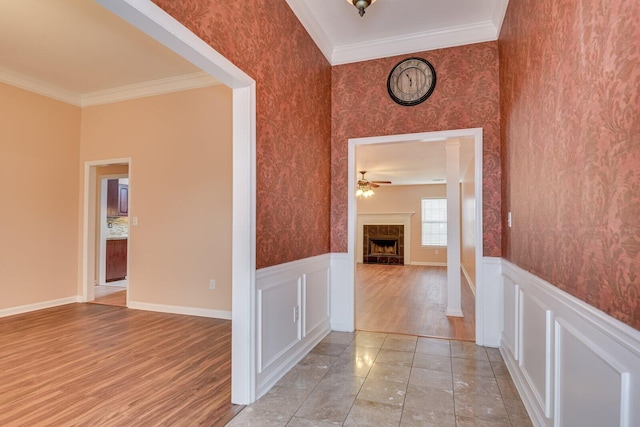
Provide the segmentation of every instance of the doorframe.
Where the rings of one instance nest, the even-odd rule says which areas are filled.
[[[355,152],[357,146],[387,143],[418,141],[426,143],[456,138],[474,138],[474,172],[475,184],[474,188],[476,204],[475,210],[476,228],[476,249],[475,253],[476,271],[475,277],[476,295],[475,301],[476,309],[476,342],[480,344],[484,343],[484,311],[483,254],[483,233],[482,212],[483,200],[482,187],[483,157],[483,128],[477,128],[416,133],[356,138],[348,139],[348,241],[347,262],[349,263],[346,294],[350,302],[344,308],[351,311],[345,317],[353,321],[351,330],[355,329],[355,281],[356,225],[357,219],[356,212],[357,202],[355,194],[355,184],[357,176]]]
[[[231,403],[247,405],[255,401],[256,369],[255,290],[256,198],[256,83],[252,78],[150,0],[94,0],[101,5],[209,74],[233,90],[233,126],[232,227],[232,328]]]
[[[87,302],[95,300],[94,289],[94,281],[99,267],[96,263],[96,240],[101,238],[103,224],[100,224],[101,230],[96,233],[98,219],[102,220],[102,212],[96,212],[97,200],[98,195],[96,191],[98,180],[96,169],[101,166],[128,165],[128,176],[131,186],[132,166],[132,158],[118,158],[112,159],[89,161],[84,162],[84,178],[83,183],[84,187],[83,222],[82,257],[82,269],[81,302]],[[127,270],[129,270],[130,262],[130,253],[129,249],[131,240],[131,232],[127,241]],[[131,280],[127,284],[126,304],[128,307],[131,286]],[[132,201],[131,193],[129,193],[129,206],[132,206]],[[100,257],[98,263],[102,262]],[[102,250],[101,244],[99,251]],[[101,258],[102,253],[98,254]]]

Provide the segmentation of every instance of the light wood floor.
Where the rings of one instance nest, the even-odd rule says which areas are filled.
[[[63,306],[0,319],[0,426],[7,426],[210,426],[225,425],[242,407],[230,404],[231,321],[142,311],[96,304],[71,304]]]
[[[92,303],[125,307],[126,305],[126,295],[127,289],[126,287],[112,286],[103,286],[99,285],[94,287],[94,300]]]
[[[447,294],[447,267],[406,266],[394,266],[371,264],[356,264],[356,328],[360,330],[391,333],[396,333],[471,341],[475,341],[475,298],[464,276],[461,287],[463,318],[445,317]]]

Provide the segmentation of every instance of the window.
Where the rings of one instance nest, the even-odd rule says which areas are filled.
[[[447,199],[422,199],[422,246],[447,246]]]

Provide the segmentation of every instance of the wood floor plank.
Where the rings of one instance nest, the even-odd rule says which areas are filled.
[[[23,426],[109,426],[170,425],[174,426],[225,425],[242,407],[230,404],[231,376],[231,321],[141,311],[96,304],[72,304],[54,308],[0,319],[0,425]]]
[[[447,300],[447,272],[446,267],[415,266],[411,265],[396,266],[373,264],[356,264],[356,326],[358,330],[415,335],[471,341],[475,341],[475,298],[464,276],[461,287],[463,318],[449,317],[445,315]]]

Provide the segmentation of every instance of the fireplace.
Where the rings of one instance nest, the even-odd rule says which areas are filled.
[[[404,265],[404,225],[363,225],[363,263],[368,264],[383,264]]]

